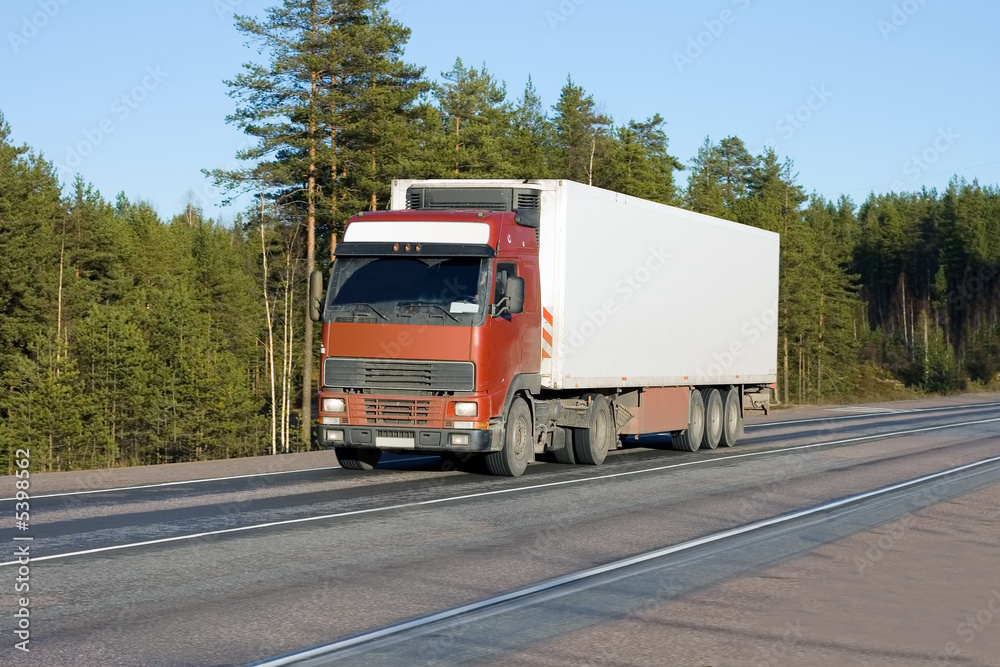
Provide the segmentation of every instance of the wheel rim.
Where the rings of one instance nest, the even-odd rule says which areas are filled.
[[[703,407],[701,410],[695,410],[691,420],[691,425],[690,429],[693,434],[701,433],[703,437],[704,435],[705,415]]]
[[[607,414],[602,411],[596,416],[593,432],[595,440],[596,448],[598,452],[603,451],[607,448],[608,422]]]
[[[731,409],[727,411],[727,416],[725,424],[727,433],[731,436],[735,435],[736,432],[738,416],[735,409]]]
[[[512,444],[513,453],[515,460],[520,460],[524,454],[526,446],[526,426],[524,418],[520,418],[516,421]]]

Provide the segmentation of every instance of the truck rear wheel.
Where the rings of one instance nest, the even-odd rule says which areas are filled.
[[[485,458],[488,469],[492,475],[515,477],[520,476],[526,469],[530,455],[530,450],[534,446],[533,438],[531,414],[524,400],[520,398],[515,398],[510,406],[504,428],[503,436],[504,442],[501,451],[488,453]]]
[[[586,397],[590,404],[587,412],[588,428],[576,429],[573,435],[573,445],[575,457],[577,462],[589,465],[599,465],[603,463],[610,448],[611,440],[615,435],[609,404],[603,394],[588,394]]]
[[[731,388],[723,394],[723,426],[720,444],[725,447],[731,447],[735,445],[742,434],[742,425],[741,394],[739,388]]]
[[[565,445],[563,448],[555,450],[553,454],[557,462],[565,464],[576,464],[576,459],[574,449],[574,436],[573,438],[574,429],[567,427],[556,427],[564,430]]]
[[[336,447],[335,452],[338,460],[342,468],[353,470],[364,470],[369,471],[375,468],[382,454],[381,450],[364,448],[348,447]]]
[[[702,389],[702,396],[705,407],[705,434],[702,445],[710,449],[716,449],[720,443],[723,429],[723,424],[724,414],[723,403],[720,392],[716,388]]]
[[[689,420],[688,429],[672,434],[673,449],[680,451],[694,452],[698,450],[702,444],[705,428],[705,407],[703,398],[700,391],[695,390],[690,392],[689,401]]]

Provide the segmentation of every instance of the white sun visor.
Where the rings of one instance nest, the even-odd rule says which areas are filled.
[[[393,221],[367,221],[359,220],[348,225],[343,242],[393,242],[469,244],[488,244],[490,236],[490,224],[477,222]]]

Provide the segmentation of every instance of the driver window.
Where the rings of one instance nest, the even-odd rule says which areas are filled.
[[[507,279],[517,276],[517,266],[513,263],[497,263],[496,269],[493,304],[498,304],[505,294]]]

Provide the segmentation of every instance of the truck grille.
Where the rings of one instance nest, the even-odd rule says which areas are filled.
[[[417,400],[373,399],[364,399],[364,411],[366,422],[373,425],[427,426],[430,410],[430,402]]]
[[[330,358],[326,359],[323,376],[323,386],[332,388],[369,390],[373,391],[388,390],[430,391],[435,392],[470,392],[474,390],[474,367],[471,362],[407,361],[380,359]]]
[[[417,436],[414,431],[396,431],[378,430],[376,433],[376,437],[393,438],[406,438],[413,439]]]

